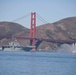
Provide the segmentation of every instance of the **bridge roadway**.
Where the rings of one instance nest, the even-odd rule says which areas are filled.
[[[24,37],[11,36],[0,36],[0,39],[6,38],[7,39],[14,39],[12,38],[21,39],[32,40],[36,39],[35,40],[39,41],[43,41],[55,43],[64,44],[71,44],[76,43],[76,40],[60,40],[52,39],[40,38],[36,38]]]

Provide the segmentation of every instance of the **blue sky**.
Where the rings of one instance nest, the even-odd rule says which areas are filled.
[[[52,23],[64,18],[76,16],[76,0],[0,0],[0,22],[3,21],[12,21],[20,17],[32,12],[36,12],[49,23]],[[21,20],[17,21],[17,23],[22,24],[24,26],[29,28],[30,26],[30,16]],[[37,21],[37,26],[43,24],[39,21]]]

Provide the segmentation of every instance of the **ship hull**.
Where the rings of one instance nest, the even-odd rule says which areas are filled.
[[[34,48],[36,47],[32,46],[13,46],[15,47],[9,46],[2,46],[0,49],[0,51],[29,51],[33,49]]]

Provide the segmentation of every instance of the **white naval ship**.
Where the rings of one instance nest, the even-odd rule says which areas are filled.
[[[0,47],[0,51],[20,51],[24,50],[25,51],[29,51],[35,48],[35,46],[24,46],[26,45],[22,46],[24,45],[21,46],[18,42],[16,38],[15,40],[9,43],[9,45],[5,45]]]

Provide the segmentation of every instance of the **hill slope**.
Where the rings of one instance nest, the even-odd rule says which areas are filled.
[[[71,18],[66,18],[51,24],[48,24],[42,25],[38,27],[37,28],[37,38],[38,36],[41,37],[54,39],[64,40],[71,39],[76,39],[76,17],[69,17]],[[52,48],[53,49],[57,49],[58,45],[56,44],[44,42],[40,45],[40,48],[51,49]]]
[[[28,28],[25,28],[19,24],[11,22],[0,22],[0,35],[6,35],[11,36],[15,34],[25,30],[26,29]]]
[[[61,31],[64,35],[66,37],[71,39],[73,39],[71,38],[76,39],[76,17],[69,17],[71,18],[66,18],[54,23],[53,23],[56,27],[57,29]]]
[[[24,27],[19,24],[11,22],[0,22],[0,36],[12,36],[19,35],[23,32],[26,34],[21,34],[24,35],[29,34],[27,32],[30,30]],[[2,39],[0,42],[0,45],[4,45],[9,44],[7,43],[11,40]]]

